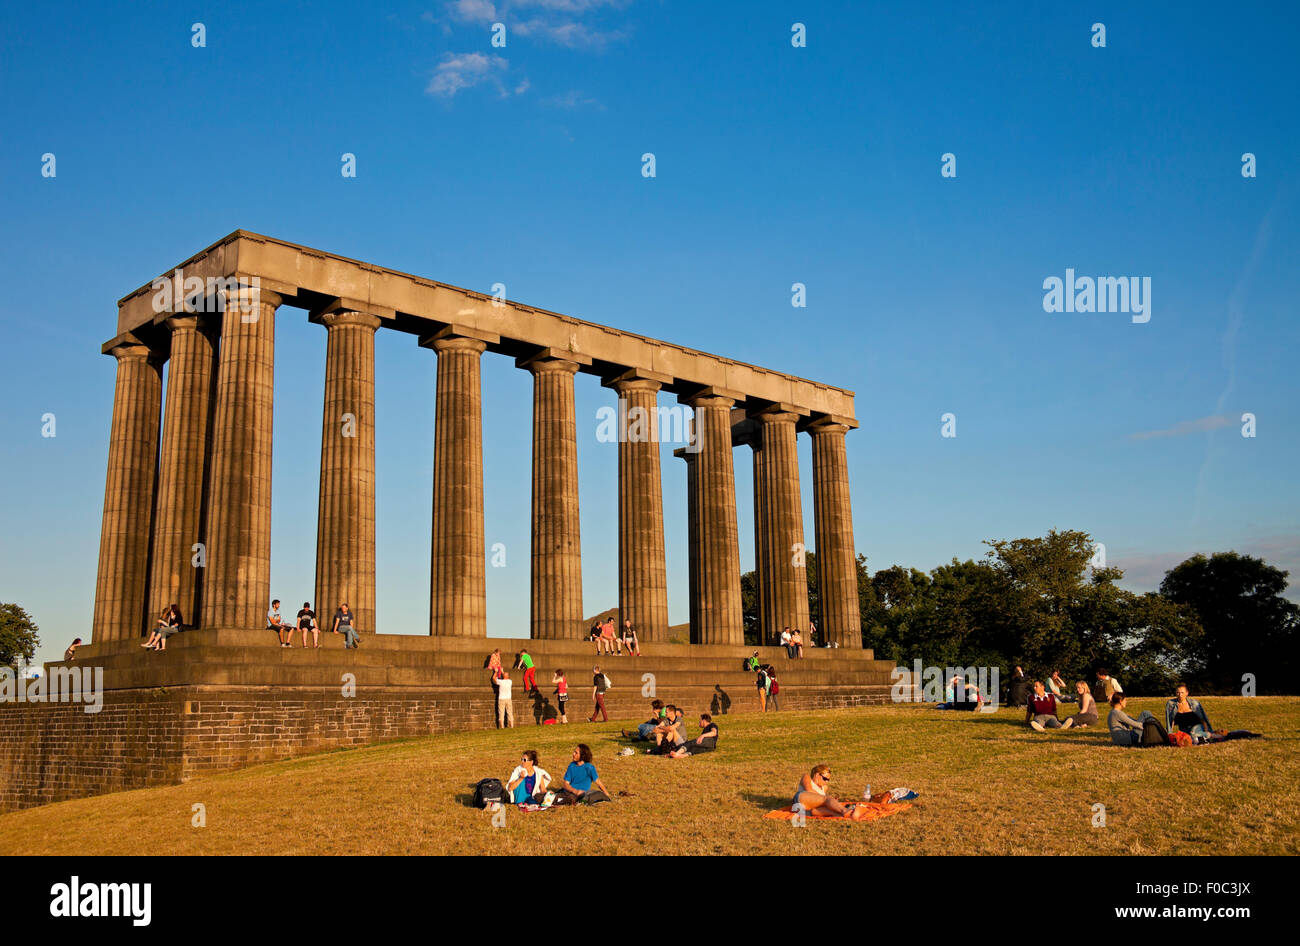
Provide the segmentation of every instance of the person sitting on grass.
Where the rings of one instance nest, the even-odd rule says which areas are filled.
[[[1086,682],[1079,680],[1075,685],[1077,696],[1076,702],[1080,703],[1080,711],[1065,719],[1062,724],[1062,729],[1077,728],[1085,728],[1098,722],[1099,718],[1096,703]]]
[[[846,817],[851,815],[848,807],[831,796],[826,792],[832,777],[829,765],[819,764],[813,767],[809,773],[802,776],[794,794],[791,807],[796,811],[811,812],[820,811]]]
[[[1029,698],[1027,709],[1026,720],[1031,728],[1040,732],[1061,727],[1061,723],[1057,716],[1055,697],[1047,691],[1043,681],[1037,679],[1034,683],[1034,692]]]
[[[686,744],[686,721],[684,715],[680,709],[673,705],[667,705],[668,714],[653,731],[655,747],[647,750],[649,754],[668,754]]]
[[[621,737],[641,741],[650,741],[653,732],[663,719],[665,715],[664,705],[660,699],[653,699],[651,703],[652,715],[649,720],[638,725],[636,732],[630,734],[625,730],[620,730]]]
[[[1107,702],[1111,701],[1115,693],[1124,691],[1119,681],[1110,675],[1106,669],[1098,669],[1096,673],[1098,680],[1099,689],[1098,694],[1104,693],[1104,697]]]
[[[550,774],[540,767],[538,753],[532,749],[523,751],[520,763],[515,768],[506,783],[506,790],[512,793],[512,801],[518,804],[539,803],[543,799],[552,780]]]
[[[1179,683],[1176,688],[1174,697],[1167,702],[1165,710],[1165,727],[1169,732],[1180,731],[1201,739],[1208,739],[1213,730],[1207,715],[1198,701],[1190,696],[1186,683]]]
[[[1108,718],[1108,724],[1113,744],[1125,747],[1152,746],[1168,745],[1167,732],[1156,717],[1148,711],[1143,711],[1138,718],[1134,719],[1125,712],[1127,699],[1123,691],[1117,691],[1111,698],[1111,708]]]
[[[1048,687],[1051,692],[1058,702],[1076,702],[1074,695],[1071,694],[1065,681],[1062,677],[1059,670],[1054,670],[1051,674],[1047,682]]]
[[[682,758],[691,755],[715,751],[718,737],[718,729],[717,724],[713,722],[710,714],[704,713],[699,717],[701,732],[698,737],[674,749],[668,753],[668,758]]]
[[[592,752],[586,744],[579,744],[574,748],[571,762],[566,769],[562,782],[562,789],[555,800],[555,804],[575,804],[580,801],[591,803],[610,800],[609,793],[592,762]]]

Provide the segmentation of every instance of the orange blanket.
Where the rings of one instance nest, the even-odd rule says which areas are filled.
[[[823,815],[818,808],[807,813],[808,819],[866,821],[875,820],[902,812],[913,806],[909,803],[877,803],[860,802],[851,806],[849,817],[827,813]],[[796,816],[791,806],[766,813],[764,818],[790,821]]]

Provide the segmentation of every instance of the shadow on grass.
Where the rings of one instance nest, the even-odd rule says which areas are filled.
[[[779,796],[743,791],[740,796],[747,802],[764,811],[770,811],[789,807],[791,803],[791,796]]]

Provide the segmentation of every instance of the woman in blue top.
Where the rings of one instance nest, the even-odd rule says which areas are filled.
[[[609,800],[609,794],[592,763],[592,752],[586,744],[578,744],[573,751],[572,761],[566,769],[562,781],[562,790],[555,804],[571,804],[581,801],[593,802]]]
[[[1181,683],[1176,687],[1175,696],[1167,702],[1165,711],[1166,719],[1166,729],[1171,732],[1182,731],[1195,737],[1208,738],[1213,729],[1204,710],[1199,702],[1190,696],[1186,684]]]

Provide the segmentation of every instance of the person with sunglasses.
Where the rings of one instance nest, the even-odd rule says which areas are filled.
[[[810,773],[802,776],[793,797],[792,808],[797,811],[810,812],[821,810],[845,817],[851,817],[850,809],[826,792],[832,777],[829,765],[819,764],[811,769]]]
[[[506,783],[506,789],[511,793],[512,801],[517,804],[538,803],[543,799],[553,779],[548,772],[540,767],[538,753],[532,749],[523,751],[520,763],[514,769]]]

